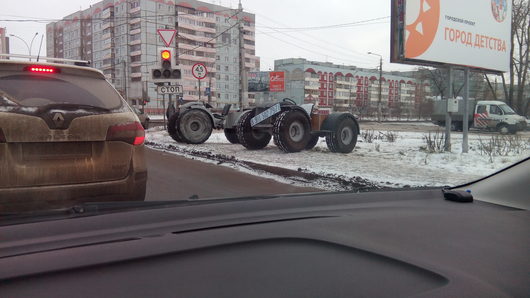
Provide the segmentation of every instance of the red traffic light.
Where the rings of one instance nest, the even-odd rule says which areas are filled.
[[[171,57],[171,52],[168,50],[165,50],[161,51],[161,58],[164,60],[169,60]]]

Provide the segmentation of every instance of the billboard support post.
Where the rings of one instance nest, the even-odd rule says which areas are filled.
[[[468,153],[469,146],[468,145],[468,141],[469,119],[469,109],[468,105],[469,99],[469,69],[467,66],[464,70],[464,97],[463,118],[463,133],[462,152],[464,153]]]
[[[449,152],[451,151],[451,129],[452,123],[451,114],[449,111],[449,103],[450,101],[453,97],[453,69],[450,65],[448,68],[448,92],[446,109],[447,109],[445,120],[445,138],[444,151]]]

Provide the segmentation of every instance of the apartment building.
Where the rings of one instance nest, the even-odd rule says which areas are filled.
[[[374,111],[377,107],[379,99],[379,71],[375,69],[366,69],[353,66],[336,65],[332,63],[311,61],[301,58],[294,58],[290,59],[275,60],[275,71],[285,71],[285,92],[274,94],[276,98],[288,97],[300,104],[305,103],[316,103],[321,107],[333,108],[338,111],[355,111],[363,113]],[[381,88],[381,104],[385,112],[389,114],[394,110],[412,114],[417,107],[430,93],[430,86],[428,82],[419,82],[415,79],[408,76],[392,73],[383,72]]]
[[[92,66],[101,70],[118,91],[134,105],[145,105],[146,110],[151,113],[163,113],[163,98],[156,93],[155,86],[151,80],[151,69],[158,67],[158,48],[166,47],[156,30],[161,29],[175,29],[178,33],[169,46],[175,49],[177,63],[182,67],[182,78],[179,83],[183,86],[183,100],[190,101],[199,100],[208,101],[215,106],[221,106],[228,102],[235,105],[239,102],[239,22],[243,23],[243,33],[245,56],[245,67],[247,71],[259,71],[259,58],[255,54],[255,15],[222,6],[191,0],[181,2],[168,0],[103,0],[82,11],[76,12],[65,17],[60,21],[47,24],[47,52],[49,56],[92,61]],[[194,64],[199,62],[205,64],[209,72],[208,77],[202,81],[200,91],[197,79],[192,76],[191,69]],[[206,93],[207,87],[210,92]]]

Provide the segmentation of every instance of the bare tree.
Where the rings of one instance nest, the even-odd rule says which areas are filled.
[[[512,0],[512,18],[511,37],[510,42],[511,46],[510,55],[509,80],[507,83],[504,73],[501,77],[505,100],[508,104],[521,114],[530,114],[529,96],[529,69],[530,27],[530,2],[527,0]],[[490,90],[496,96],[494,89],[490,81],[486,76]]]

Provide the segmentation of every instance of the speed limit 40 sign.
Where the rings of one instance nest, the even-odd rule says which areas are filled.
[[[207,75],[208,72],[206,66],[202,63],[197,63],[192,66],[192,75],[199,80],[200,80],[204,79]]]

